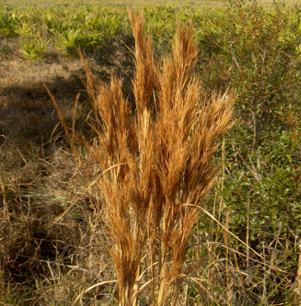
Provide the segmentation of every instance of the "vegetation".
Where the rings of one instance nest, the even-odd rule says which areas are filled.
[[[0,217],[0,261],[1,267],[0,302],[10,305],[161,305],[297,305],[301,303],[301,265],[300,242],[301,225],[300,160],[300,56],[301,29],[299,8],[277,3],[267,11],[256,2],[230,1],[227,9],[200,9],[154,6],[144,7],[145,32],[153,36],[154,47],[143,33],[142,21],[131,12],[129,19],[125,7],[73,6],[51,6],[43,8],[0,6],[0,56],[3,76],[0,94]],[[235,126],[223,136],[228,124],[233,98]],[[213,189],[214,164],[221,164]],[[221,148],[213,146],[218,137],[223,137]],[[178,23],[184,24],[181,29],[176,30]]]

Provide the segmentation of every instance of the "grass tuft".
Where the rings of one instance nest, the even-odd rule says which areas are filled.
[[[193,40],[193,25],[177,27],[176,41],[172,57],[163,60],[161,64],[154,63],[152,39],[144,34],[143,16],[136,16],[133,10],[129,8],[129,15],[135,40],[135,71],[133,79],[133,92],[136,110],[132,111],[128,100],[122,94],[122,80],[114,77],[109,84],[97,82],[92,76],[90,67],[81,54],[87,74],[87,89],[94,111],[94,118],[90,123],[97,137],[90,144],[81,136],[77,136],[85,146],[89,153],[89,165],[96,164],[100,166],[102,175],[95,183],[101,191],[103,204],[102,209],[107,232],[113,243],[110,255],[113,261],[117,277],[119,305],[137,305],[141,289],[150,287],[149,299],[152,305],[164,305],[171,299],[172,306],[177,304],[179,293],[186,276],[185,271],[192,272],[200,266],[200,262],[185,268],[185,261],[192,229],[198,220],[202,199],[214,184],[217,172],[217,167],[210,162],[217,148],[216,143],[232,125],[232,110],[234,98],[228,94],[220,95],[213,95],[211,99],[204,101],[201,97],[201,84],[193,75],[198,52]],[[75,139],[66,130],[69,140]],[[65,130],[67,125],[61,119]]]

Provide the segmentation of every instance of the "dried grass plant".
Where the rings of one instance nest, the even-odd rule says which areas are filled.
[[[217,148],[216,141],[222,137],[232,124],[231,116],[234,99],[229,95],[212,96],[211,101],[203,101],[201,97],[201,84],[193,75],[198,52],[193,40],[193,25],[178,27],[172,57],[165,59],[160,65],[154,64],[152,39],[145,36],[142,16],[137,17],[132,9],[128,11],[135,39],[135,73],[133,81],[133,91],[135,99],[135,112],[132,111],[129,101],[124,98],[122,91],[122,80],[115,78],[111,80],[110,84],[100,83],[93,79],[89,66],[81,54],[86,68],[87,78],[87,88],[94,110],[94,116],[91,125],[97,136],[91,144],[81,136],[70,135],[66,126],[64,126],[74,149],[76,139],[80,140],[88,150],[91,163],[101,168],[101,176],[95,181],[101,192],[103,199],[102,210],[107,231],[113,243],[110,253],[117,275],[119,306],[137,305],[139,295],[146,291],[149,305],[177,305],[180,292],[187,277],[202,265],[202,261],[185,264],[189,240],[193,226],[198,222],[199,212],[204,195],[213,187],[218,168],[210,162]]]

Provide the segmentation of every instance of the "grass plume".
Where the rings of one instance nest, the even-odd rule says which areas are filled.
[[[211,101],[203,101],[201,97],[201,84],[193,75],[197,54],[197,48],[193,41],[193,25],[178,27],[172,57],[164,60],[160,65],[154,63],[152,39],[145,36],[142,16],[137,16],[130,8],[129,15],[135,39],[135,74],[133,80],[133,92],[135,99],[135,113],[131,109],[129,101],[123,97],[121,80],[113,78],[109,84],[97,83],[92,76],[89,66],[83,58],[87,74],[87,89],[94,109],[95,117],[92,126],[97,136],[92,143],[88,143],[83,137],[79,137],[88,150],[92,162],[100,166],[103,175],[96,183],[100,189],[103,197],[103,211],[107,232],[114,244],[110,252],[117,275],[119,305],[137,305],[141,288],[150,288],[149,299],[151,305],[177,304],[179,293],[187,275],[200,266],[200,261],[185,267],[188,243],[193,226],[198,220],[203,197],[213,186],[218,169],[210,161],[217,147],[216,143],[231,126],[232,107],[234,99],[229,95],[212,96]]]

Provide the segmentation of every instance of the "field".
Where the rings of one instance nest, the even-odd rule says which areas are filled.
[[[111,7],[121,7],[131,5],[136,7],[152,5],[153,6],[170,6],[179,7],[202,8],[206,7],[215,8],[229,7],[229,0],[193,0],[189,1],[177,0],[169,0],[165,1],[159,0],[145,1],[147,0],[119,1],[115,1],[105,0],[107,1],[93,0],[83,1],[77,0],[73,1],[67,0],[61,1],[53,0],[55,1],[44,0],[34,1],[30,0],[26,1],[20,0],[9,1],[7,0],[3,0],[2,3],[6,5],[12,5],[17,7],[28,6],[32,6],[32,5],[45,8],[51,6],[77,6],[84,3],[89,6],[93,5]],[[274,0],[259,0],[258,3],[265,8],[271,8]],[[284,3],[289,7],[293,6],[298,5],[298,0],[289,0]]]
[[[106,1],[75,2],[25,1],[2,1],[0,8],[0,305],[301,305],[301,120],[301,14],[296,1],[279,2],[267,1],[150,1],[131,1],[136,14],[143,12],[144,28],[135,14],[128,11],[128,2]],[[145,39],[150,35],[154,48]]]

